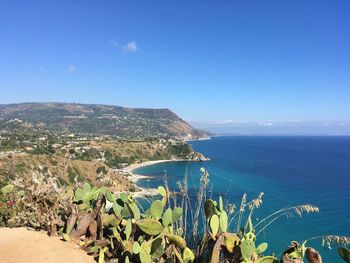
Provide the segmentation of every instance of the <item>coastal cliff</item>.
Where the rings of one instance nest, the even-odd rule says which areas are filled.
[[[99,136],[112,136],[118,138],[129,138],[133,139],[154,137],[152,138],[166,137],[187,140],[193,140],[209,137],[208,133],[202,130],[196,129],[189,124],[169,109],[156,109],[132,108],[108,105],[92,104],[64,103],[58,103],[30,103],[8,104],[0,104],[0,130],[15,131],[21,131],[25,130],[30,132],[39,131],[53,132],[59,134],[79,134]]]
[[[20,180],[24,178],[28,178],[34,174],[41,173],[47,174],[57,179],[59,184],[64,186],[69,185],[79,185],[87,182],[100,187],[107,187],[115,192],[120,192],[127,191],[134,192],[140,190],[130,178],[130,170],[126,169],[129,165],[143,163],[148,161],[169,160],[208,161],[204,155],[193,150],[189,144],[183,141],[171,139],[124,140],[110,139],[89,139],[79,136],[69,137],[71,136],[53,136],[52,134],[47,137],[33,134],[18,144],[18,139],[11,140],[12,136],[18,137],[22,135],[15,133],[1,138],[0,153],[0,175],[13,181]]]

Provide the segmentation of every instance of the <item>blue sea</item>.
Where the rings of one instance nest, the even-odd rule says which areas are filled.
[[[135,170],[136,173],[151,176],[152,179],[139,180],[138,185],[145,187],[154,187],[165,184],[163,179],[167,179],[170,189],[176,190],[176,183],[183,180],[185,173],[189,176],[190,193],[195,193],[200,183],[200,168],[204,167],[209,173],[210,186],[214,200],[221,194],[225,201],[239,206],[242,194],[246,193],[249,199],[255,198],[260,192],[264,192],[263,205],[253,214],[253,223],[284,207],[308,203],[320,207],[320,212],[291,217],[283,217],[271,224],[258,238],[258,243],[264,241],[269,243],[269,252],[274,252],[278,255],[289,245],[291,240],[302,241],[317,236],[330,234],[350,236],[350,137],[344,136],[255,136],[231,136],[229,137],[215,137],[207,141],[199,141],[191,142],[194,149],[211,158],[209,162],[169,162],[143,167]],[[314,247],[320,251],[324,262],[334,263],[343,262],[337,254],[337,245],[331,245],[332,249],[322,248],[320,239],[309,241],[308,245]],[[196,198],[194,194],[191,198],[194,203]]]

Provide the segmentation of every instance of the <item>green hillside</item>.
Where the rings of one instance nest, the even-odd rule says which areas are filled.
[[[73,133],[115,136],[121,138],[139,138],[165,136],[186,139],[195,139],[208,137],[205,132],[195,129],[174,113],[168,109],[153,109],[131,108],[107,105],[87,104],[65,103],[22,103],[18,104],[12,104],[0,105],[0,130],[31,130],[50,131],[60,133]]]

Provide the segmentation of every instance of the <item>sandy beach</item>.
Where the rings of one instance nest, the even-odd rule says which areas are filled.
[[[128,170],[131,175],[130,180],[135,183],[140,179],[143,179],[150,178],[152,177],[137,174],[135,173],[134,172],[135,169],[139,168],[156,164],[160,163],[169,162],[180,161],[184,161],[186,160],[174,159],[172,159],[167,160],[162,160],[148,161],[140,163],[131,164],[131,165],[127,167]]]
[[[152,176],[147,176],[134,173],[135,169],[143,167],[160,163],[169,162],[189,161],[188,160],[182,159],[166,159],[168,160],[163,160],[147,161],[145,162],[132,164],[126,168],[127,170],[131,175],[132,176],[128,177],[130,181],[132,181],[137,187],[141,189],[141,191],[135,192],[134,195],[135,197],[146,196],[151,196],[158,195],[158,193],[157,189],[151,188],[143,188],[138,186],[137,183],[138,180],[143,179],[152,178]]]

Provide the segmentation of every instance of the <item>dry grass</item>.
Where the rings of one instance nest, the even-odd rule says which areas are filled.
[[[99,180],[101,176],[96,173],[97,168],[105,165],[101,162],[74,160],[58,156],[54,156],[52,157],[44,155],[38,155],[22,154],[20,155],[13,155],[11,158],[5,157],[0,158],[0,171],[6,176],[12,179],[20,177],[29,177],[41,168],[46,170],[55,177],[63,179],[67,184],[72,182],[70,177],[69,170],[74,171],[77,181],[72,184],[82,183],[86,181],[96,185],[101,185],[104,183],[114,191],[129,191],[135,185],[126,178],[126,177],[106,168],[108,171],[107,175],[102,175],[103,181]],[[61,179],[60,182],[64,182]]]

